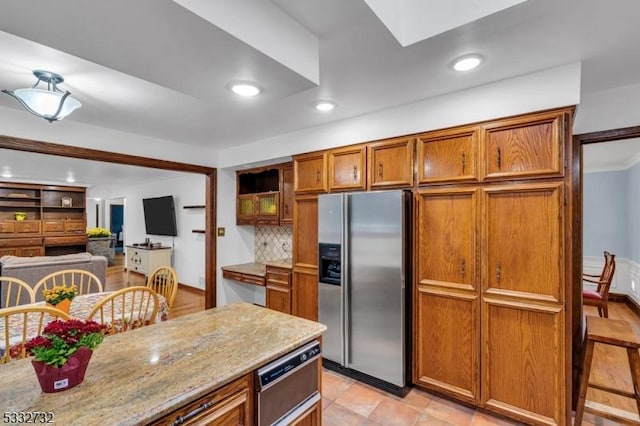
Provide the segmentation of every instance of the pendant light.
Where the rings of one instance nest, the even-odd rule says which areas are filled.
[[[33,73],[37,80],[35,84],[30,88],[16,89],[15,91],[5,90],[1,91],[13,97],[29,112],[50,122],[57,121],[62,119],[81,106],[81,103],[76,99],[70,96],[70,92],[61,90],[56,86],[64,81],[61,75],[49,71],[39,70],[34,70]],[[46,85],[46,89],[36,88],[41,82]]]

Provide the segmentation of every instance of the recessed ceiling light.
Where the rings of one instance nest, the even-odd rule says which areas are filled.
[[[483,59],[482,55],[474,54],[466,55],[458,58],[453,61],[452,66],[454,70],[462,72],[471,70],[477,67],[482,63]]]
[[[314,105],[317,110],[324,112],[327,112],[332,110],[336,107],[336,103],[332,101],[325,100],[321,100],[316,102],[315,103]]]
[[[6,166],[3,169],[2,173],[0,176],[3,178],[12,178],[13,176],[11,172],[10,167]]]
[[[66,182],[71,183],[75,182],[75,178],[71,175],[68,175],[67,179],[66,177]]]
[[[244,81],[237,81],[229,84],[229,87],[231,91],[240,96],[246,97],[250,97],[258,95],[262,91],[255,83]]]

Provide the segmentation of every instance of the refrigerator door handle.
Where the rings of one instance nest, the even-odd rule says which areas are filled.
[[[343,364],[346,368],[349,364],[350,354],[350,331],[348,326],[350,317],[350,302],[349,298],[350,288],[349,259],[349,235],[350,231],[349,226],[349,195],[343,195],[342,201],[343,203],[343,209],[341,233],[342,248],[341,253],[341,262],[342,266],[341,270],[342,290],[342,307],[341,311],[342,315],[341,321],[343,329],[344,343]]]

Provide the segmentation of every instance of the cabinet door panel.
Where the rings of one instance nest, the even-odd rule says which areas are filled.
[[[317,196],[307,196],[303,197],[297,197],[294,201],[294,218],[293,241],[293,261],[295,266],[307,268],[317,268],[318,260],[318,205]]]
[[[452,181],[477,181],[478,177],[476,162],[478,147],[478,127],[460,128],[447,131],[433,132],[419,136],[417,144],[418,166],[418,184],[424,184]]]
[[[18,256],[18,254],[19,248],[3,247],[1,247],[0,250],[0,257],[5,256]]]
[[[478,190],[475,188],[450,190],[429,190],[421,191],[418,195],[418,264],[417,275],[419,283],[463,288],[469,290],[477,288],[476,265],[476,246],[477,198]]]
[[[414,383],[442,392],[464,400],[477,403],[479,399],[479,329],[478,298],[476,292],[450,292],[427,286],[419,286],[418,290],[416,330],[416,341]]]
[[[295,156],[293,160],[294,168],[294,193],[315,192],[326,192],[327,188],[326,165],[327,167],[326,153],[320,152]]]
[[[292,167],[286,167],[282,169],[282,193],[280,217],[280,224],[293,223],[293,193],[294,175]]]
[[[408,187],[413,186],[413,171],[414,167],[413,162],[414,138],[401,138],[369,144],[367,148],[368,188],[372,189],[390,187]]]
[[[545,424],[562,424],[565,410],[564,397],[565,368],[564,338],[564,315],[560,306],[526,305],[520,303],[486,298],[483,302],[483,367],[482,396],[483,404],[500,412],[523,419],[528,423]]]
[[[288,287],[277,285],[267,282],[266,289],[266,307],[284,313],[291,314],[291,289]]]
[[[484,293],[499,294],[538,300],[561,302],[563,298],[564,281],[563,230],[563,183],[550,183],[549,184],[508,186],[488,188],[484,189],[484,232],[485,238],[483,271]]]
[[[366,146],[356,146],[347,148],[331,150],[328,155],[329,171],[329,190],[363,189],[366,188]]]
[[[246,195],[237,195],[237,204],[236,221],[238,225],[243,224],[250,224],[254,223],[255,219],[255,198],[253,194]]]
[[[318,277],[317,270],[299,269],[294,269],[293,274],[292,301],[292,314],[296,316],[314,321],[318,321]]]
[[[504,120],[483,126],[483,142],[484,148],[485,178],[493,179],[562,176],[564,172],[563,165],[563,152],[562,148],[564,140],[564,113],[553,112]]]
[[[16,233],[25,234],[40,234],[41,225],[41,221],[37,220],[38,221],[28,221],[17,221],[15,224],[15,229]]]

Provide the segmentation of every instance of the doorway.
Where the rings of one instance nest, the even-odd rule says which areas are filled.
[[[123,239],[124,231],[123,233],[124,221],[124,204],[110,204],[110,213],[109,228],[111,232],[114,237],[114,248],[116,253],[123,253]]]

